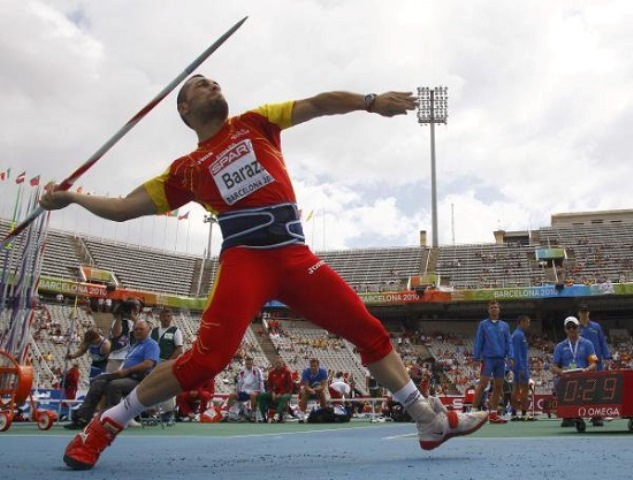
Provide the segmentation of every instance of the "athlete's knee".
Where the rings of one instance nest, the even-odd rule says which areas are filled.
[[[172,371],[179,383],[183,391],[195,389],[216,376],[223,368],[217,358],[209,358],[212,356],[192,355],[185,354],[177,359],[172,366]]]
[[[367,341],[365,345],[356,345],[359,350],[362,362],[366,365],[378,362],[388,355],[394,349],[387,331],[383,329],[372,336],[371,340]]]

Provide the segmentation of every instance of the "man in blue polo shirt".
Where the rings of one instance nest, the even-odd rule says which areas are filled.
[[[580,336],[591,341],[594,347],[597,358],[597,363],[596,370],[600,371],[608,369],[608,362],[611,358],[611,356],[604,332],[601,327],[597,322],[590,320],[590,311],[587,304],[581,304],[578,313],[578,317],[580,324]]]
[[[321,367],[318,359],[312,358],[310,361],[310,366],[302,372],[301,381],[301,387],[299,403],[299,410],[298,414],[300,423],[304,421],[308,402],[311,399],[316,399],[320,407],[325,408],[327,401],[326,394],[328,379],[328,373],[326,369]]]
[[[476,387],[473,403],[473,409],[477,410],[480,406],[484,389],[489,385],[491,377],[493,380],[493,389],[489,403],[489,422],[497,425],[508,422],[498,415],[498,404],[502,394],[505,377],[506,359],[511,369],[514,364],[513,358],[514,356],[509,325],[504,321],[500,319],[500,304],[495,300],[491,300],[488,305],[488,311],[489,317],[481,321],[478,327],[475,338],[473,356],[475,362],[481,361],[480,372],[480,380]]]
[[[566,371],[573,370],[591,371],[596,369],[597,363],[597,359],[592,342],[580,336],[579,330],[580,326],[579,320],[576,317],[570,316],[564,320],[564,325],[567,338],[555,346],[553,360],[551,371],[558,376]],[[563,419],[561,426],[574,426],[573,419]]]
[[[154,367],[158,363],[160,350],[157,342],[150,338],[151,327],[145,320],[138,320],[134,325],[133,330],[137,343],[132,346],[125,359],[120,369],[112,373],[103,374],[95,377],[85,398],[83,403],[73,415],[72,422],[64,427],[70,429],[82,429],[92,418],[103,396],[106,400],[106,408],[118,404],[123,396],[129,394]]]

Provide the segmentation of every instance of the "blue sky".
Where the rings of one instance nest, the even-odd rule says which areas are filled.
[[[205,0],[153,1],[4,0],[0,5],[0,152],[0,169],[60,181],[85,160],[229,26],[247,14],[248,22],[198,70],[220,81],[234,113],[268,102],[307,97],[326,90],[346,90],[363,93],[393,90],[415,91],[418,86],[449,86],[449,123],[436,129],[440,244],[492,242],[494,229],[520,230],[548,225],[551,213],[631,208],[630,181],[633,60],[633,3],[624,1],[534,1],[530,2],[430,0],[249,0],[213,3]],[[419,230],[426,230],[431,239],[429,128],[419,126],[415,115],[390,119],[359,112],[348,115],[319,119],[286,131],[281,138],[303,212],[315,212],[305,227],[309,242],[316,250],[417,244]],[[195,136],[179,122],[172,94],[155,109],[77,183],[98,194],[123,195],[195,147]],[[162,218],[142,220],[119,226],[93,218],[74,207],[51,215],[52,226],[199,254],[206,245],[208,230],[201,207],[192,206],[188,222]],[[17,188],[11,181],[0,184],[0,214],[10,217]],[[220,248],[216,231],[213,252]]]

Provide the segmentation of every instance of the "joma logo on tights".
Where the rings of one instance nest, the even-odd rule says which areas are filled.
[[[319,268],[325,264],[325,260],[321,260],[314,265],[308,268],[308,274],[311,275],[315,273]]]

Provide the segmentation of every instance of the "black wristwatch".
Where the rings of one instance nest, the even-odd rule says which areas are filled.
[[[364,102],[366,111],[371,112],[371,108],[377,98],[377,94],[372,93],[365,95],[364,100]]]

